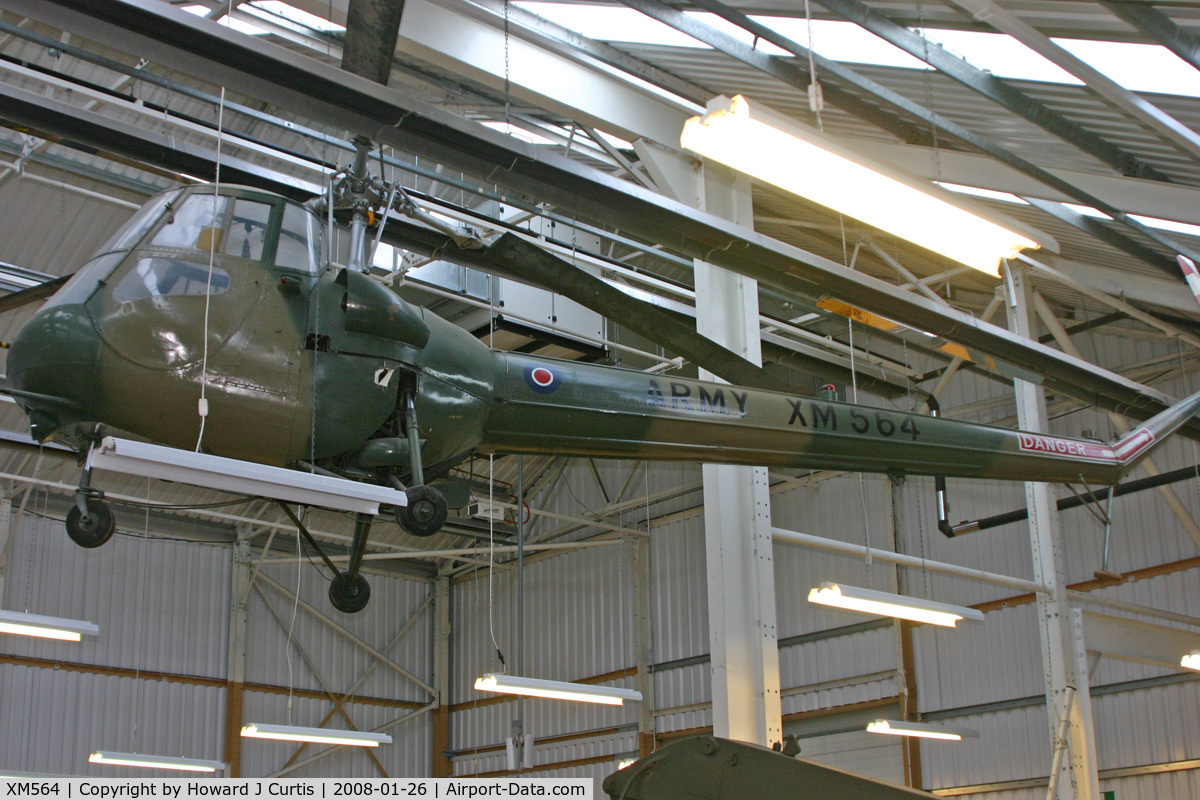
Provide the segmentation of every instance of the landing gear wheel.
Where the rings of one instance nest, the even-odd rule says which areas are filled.
[[[89,513],[85,516],[77,505],[73,505],[67,514],[65,522],[68,535],[76,545],[86,548],[96,548],[107,542],[115,532],[115,519],[109,506],[101,500],[91,498],[86,501]]]
[[[331,583],[328,592],[331,604],[338,610],[345,613],[355,613],[362,610],[368,603],[370,596],[370,588],[368,582],[361,573],[352,577],[347,572],[337,574]]]
[[[445,499],[438,490],[427,485],[413,487],[407,490],[407,507],[396,507],[395,515],[397,520],[409,533],[418,536],[431,536],[441,529],[448,517],[448,507]]]

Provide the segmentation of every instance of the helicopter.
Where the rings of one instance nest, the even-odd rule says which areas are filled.
[[[304,203],[254,187],[200,184],[172,189],[149,199],[27,322],[11,343],[6,388],[27,415],[34,440],[61,443],[85,456],[108,428],[173,447],[393,487],[405,492],[408,504],[393,510],[398,523],[417,537],[435,534],[447,520],[448,500],[432,481],[475,454],[502,453],[648,459],[1070,483],[1114,484],[1200,408],[1200,393],[1187,397],[1113,443],[1051,436],[782,392],[491,349],[464,329],[406,300],[367,273],[367,235],[376,209],[398,209],[443,230],[448,225],[417,208],[401,189],[365,175],[365,146],[355,164],[335,177],[326,196]],[[85,470],[65,527],[72,540],[84,547],[100,547],[114,534],[115,518]],[[347,572],[336,569],[329,593],[333,607],[352,613],[366,606],[370,588],[359,570],[372,518],[359,514]],[[333,265],[326,251],[335,206],[350,214],[350,257],[347,266]],[[458,228],[449,231],[463,247],[487,250],[524,243],[507,233],[490,243]]]

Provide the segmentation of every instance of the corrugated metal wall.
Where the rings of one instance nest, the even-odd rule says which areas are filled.
[[[86,756],[97,749],[223,759],[232,562],[232,547],[120,532],[106,546],[88,551],[71,544],[60,521],[27,513],[22,517],[7,556],[2,608],[96,622],[102,633],[77,644],[13,636],[0,636],[0,766],[20,771],[104,776],[145,775],[145,770],[88,765]],[[319,725],[333,706],[328,700],[294,695],[289,712],[287,689],[346,693],[375,660],[299,606],[292,624],[293,602],[265,585],[261,588],[283,620],[282,627],[254,591],[248,601],[243,721]],[[325,596],[327,584],[307,562],[300,569],[300,597],[423,680],[431,682],[432,610],[427,604],[402,638],[392,643],[397,631],[428,599],[432,584],[373,574],[371,609],[353,617],[332,610]],[[376,665],[354,694],[374,701],[345,704],[358,729],[371,730],[412,713],[410,706],[429,703],[429,694],[390,668]],[[428,776],[431,764],[429,715],[423,714],[388,729],[395,742],[374,752],[390,776]],[[368,757],[343,748],[295,773],[299,776],[378,777],[380,773]],[[244,740],[242,776],[263,776],[282,768],[295,749],[286,743]],[[297,573],[294,565],[265,566],[263,574],[294,590]],[[288,626],[293,644],[303,649],[320,676],[320,680],[294,646],[288,669]],[[345,719],[335,718],[330,726],[347,728]],[[28,507],[38,507],[36,494]]]

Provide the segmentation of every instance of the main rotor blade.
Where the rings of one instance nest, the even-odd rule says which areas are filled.
[[[0,299],[0,313],[4,313],[47,298],[53,294],[72,277],[73,273],[9,294]]]
[[[384,85],[388,82],[395,50],[403,7],[403,0],[349,0],[347,15],[347,27],[343,48],[342,69]]]
[[[516,277],[533,282],[619,321],[624,326],[732,383],[777,391],[793,392],[795,387],[732,351],[704,336],[666,311],[646,303],[639,303],[637,314],[623,313],[631,300],[623,293],[561,259],[507,232],[486,249],[487,257]]]

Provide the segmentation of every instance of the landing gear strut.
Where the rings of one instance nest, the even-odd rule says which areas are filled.
[[[330,602],[336,609],[345,613],[355,613],[361,610],[367,605],[370,595],[370,586],[360,572],[361,563],[367,541],[373,516],[366,514],[357,514],[355,524],[355,531],[350,554],[350,560],[347,571],[338,573],[331,583],[329,589]]]
[[[115,518],[108,504],[102,500],[103,492],[91,487],[91,468],[85,460],[85,465],[75,497],[75,503],[67,513],[65,522],[68,535],[77,545],[86,548],[96,548],[107,542],[115,532]]]
[[[330,602],[336,609],[345,613],[356,613],[367,606],[370,596],[370,587],[364,576],[359,573],[373,518],[370,514],[361,513],[356,516],[354,536],[352,542],[348,567],[346,571],[341,571],[314,539],[304,524],[286,503],[278,502],[280,506],[308,543],[317,553],[334,575],[328,591]]]
[[[433,535],[441,529],[448,517],[448,505],[440,491],[424,483],[421,449],[415,408],[411,394],[405,394],[406,434],[408,439],[413,486],[406,490],[407,506],[395,508],[395,516],[398,523],[413,535],[424,537]]]

